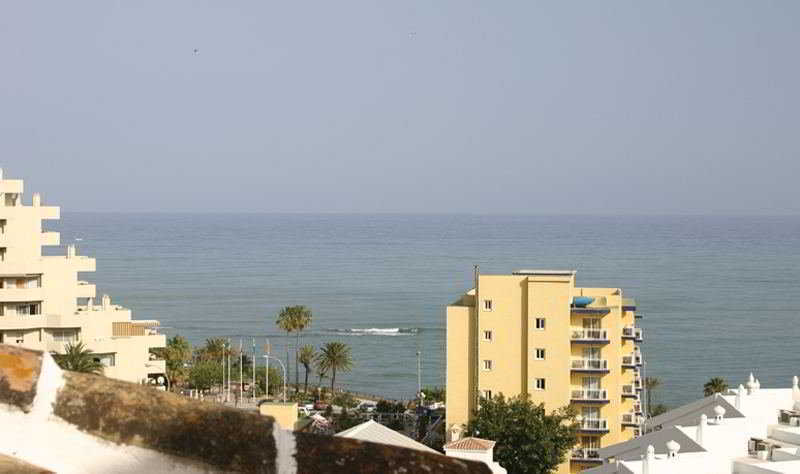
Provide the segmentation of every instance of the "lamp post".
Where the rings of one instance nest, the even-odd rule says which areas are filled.
[[[285,404],[286,400],[286,368],[282,361],[278,358],[268,355],[264,355],[264,356],[267,361],[267,365],[270,358],[275,360],[280,364],[283,371],[283,401]],[[267,381],[268,379],[268,372],[267,374]],[[267,366],[267,371],[268,369],[268,364]]]

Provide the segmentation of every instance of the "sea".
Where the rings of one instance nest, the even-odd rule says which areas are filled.
[[[577,285],[591,287],[617,287],[636,299],[644,333],[645,374],[662,380],[654,400],[673,407],[702,397],[704,382],[717,375],[737,387],[752,371],[764,387],[790,387],[792,375],[800,375],[798,303],[800,274],[800,216],[701,216],[330,215],[230,214],[125,214],[64,212],[60,221],[45,221],[46,230],[61,231],[62,249],[47,249],[47,254],[64,253],[63,245],[76,243],[79,254],[97,257],[97,272],[80,276],[97,284],[98,294],[110,294],[114,302],[132,309],[135,319],[159,319],[166,335],[182,334],[197,346],[207,338],[227,337],[260,357],[268,346],[273,356],[286,360],[286,347],[296,342],[276,327],[276,316],[284,305],[305,305],[313,311],[312,327],[302,333],[302,343],[318,347],[331,340],[350,345],[354,362],[352,371],[337,376],[337,386],[393,399],[414,398],[420,376],[423,387],[445,385],[445,307],[471,287],[474,264],[485,274],[507,274],[515,270],[536,268],[577,270]],[[289,363],[290,379],[294,380],[294,365]]]

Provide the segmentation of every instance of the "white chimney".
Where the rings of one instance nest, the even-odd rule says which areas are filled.
[[[722,406],[718,405],[714,407],[715,416],[715,423],[719,425],[720,423],[721,425],[726,411]]]
[[[71,258],[75,257],[76,253],[76,249],[74,244],[69,244],[67,247],[67,258]]]
[[[93,309],[94,301],[93,297],[89,297],[87,301],[87,310],[91,311]]]
[[[704,432],[707,425],[707,415],[701,413],[700,421],[697,427],[696,440],[697,444],[699,444],[702,448],[703,444]]]
[[[755,389],[755,379],[752,373],[750,373],[748,381],[746,385],[748,395],[752,394]]]
[[[102,306],[103,310],[108,310],[111,306],[111,298],[109,295],[105,294],[102,298]]]
[[[668,454],[668,459],[676,459],[680,448],[680,444],[673,440],[670,440],[670,441],[666,443],[666,446]]]
[[[744,390],[745,392],[744,386],[740,384],[736,393],[735,404],[735,406],[737,410],[741,410],[742,399],[744,395]]]
[[[794,375],[792,382],[792,396],[794,401],[800,401],[800,388],[798,385],[798,377]]]
[[[653,445],[648,445],[645,456],[643,460],[642,467],[642,474],[650,474],[650,464],[654,461],[655,457],[655,451]]]
[[[33,193],[32,198],[32,206],[35,207],[39,207],[41,204],[41,197],[40,193]]]
[[[755,381],[755,390],[758,391],[760,390],[760,382],[757,378]]]
[[[3,170],[4,169],[0,168],[0,180],[4,179],[3,178]]]

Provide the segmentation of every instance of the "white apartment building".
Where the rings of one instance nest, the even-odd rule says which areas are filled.
[[[647,421],[647,434],[637,438],[600,449],[598,454],[605,464],[582,472],[589,474],[701,474],[761,474],[800,473],[800,390],[797,377],[793,378],[792,387],[784,389],[760,389],[760,382],[751,375],[746,383],[724,394],[716,394],[678,408]]]
[[[159,321],[131,320],[131,310],[112,304],[110,297],[104,294],[99,305],[94,303],[96,290],[95,285],[79,279],[79,273],[95,271],[95,259],[77,255],[74,245],[67,245],[66,256],[42,256],[42,247],[60,245],[60,235],[56,232],[43,232],[42,221],[60,219],[60,207],[42,206],[40,194],[33,194],[29,205],[23,204],[23,180],[4,179],[0,168],[0,343],[63,354],[66,344],[81,342],[103,363],[105,376],[138,383],[158,383],[165,380],[165,362],[152,355],[150,349],[165,346],[165,336],[155,332]]]

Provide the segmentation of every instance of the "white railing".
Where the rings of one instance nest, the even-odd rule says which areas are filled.
[[[608,400],[607,390],[603,389],[576,389],[571,391],[571,399],[576,400],[584,400],[591,401],[595,400],[597,401]]]
[[[629,366],[636,366],[642,364],[642,359],[640,354],[633,354],[631,355],[623,356],[622,361],[622,365]]]
[[[594,370],[603,371],[608,370],[607,360],[603,359],[589,359],[579,358],[577,359],[572,359],[571,364],[572,369],[583,370]]]
[[[632,326],[623,327],[622,336],[628,338],[634,338],[640,341],[643,337],[643,332],[642,328],[639,328]]]
[[[571,458],[581,460],[599,460],[599,454],[598,449],[590,448],[577,448],[573,449]]]
[[[582,419],[579,425],[579,429],[586,431],[608,431],[608,424],[606,419]]]
[[[595,329],[573,328],[571,334],[571,339],[574,340],[602,341],[608,341],[608,335],[606,330],[600,329]]]
[[[642,417],[634,413],[626,413],[622,415],[622,423],[629,425],[640,425],[642,422]]]

